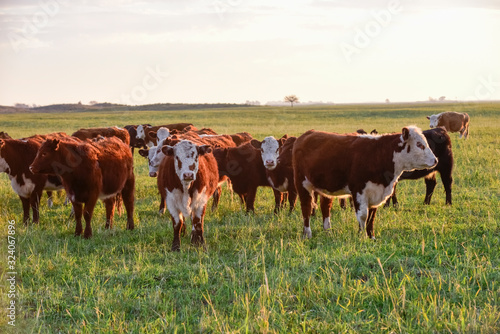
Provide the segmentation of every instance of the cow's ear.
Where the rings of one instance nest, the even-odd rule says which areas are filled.
[[[281,138],[281,139],[285,139],[285,140],[289,138],[288,134],[284,134]]]
[[[286,141],[288,139],[283,137],[278,140],[279,146],[280,147],[282,147]]]
[[[149,155],[149,149],[140,149],[139,152],[140,155],[144,157],[148,157]]]
[[[426,116],[427,119],[430,120],[430,116]]]
[[[150,137],[155,138],[157,138],[157,132],[151,131],[148,133]]]
[[[261,148],[262,143],[259,141],[255,139],[252,139],[250,142],[252,146],[258,149],[262,149]]]
[[[409,129],[406,127],[405,126],[402,130],[402,137],[404,141],[407,141],[409,138]]]
[[[199,155],[202,155],[207,154],[212,152],[212,149],[210,145],[203,145],[201,146],[197,146],[197,150]]]
[[[166,155],[168,155],[173,156],[174,154],[174,149],[173,147],[168,145],[164,145],[163,147],[162,145],[162,152]]]

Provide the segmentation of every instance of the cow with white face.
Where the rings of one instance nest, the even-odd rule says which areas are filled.
[[[166,145],[161,148],[165,155],[158,170],[158,185],[160,193],[165,192],[167,207],[172,219],[174,230],[174,237],[171,250],[180,250],[180,235],[186,218],[191,217],[192,222],[191,243],[197,245],[204,245],[204,239],[203,233],[204,218],[207,202],[217,187],[219,177],[217,165],[210,146],[206,145],[199,146],[187,140],[182,140],[173,146]]]
[[[266,169],[271,171],[275,169],[278,165],[279,151],[280,146],[278,141],[272,136],[264,138],[264,140],[259,144],[261,152],[262,160]],[[251,143],[256,146],[254,139]]]
[[[322,195],[322,212],[328,212],[331,207],[333,197],[343,197],[352,196],[360,231],[366,231],[367,236],[374,239],[373,228],[374,218],[378,207],[386,201],[393,192],[394,187],[403,171],[431,168],[437,164],[437,159],[429,147],[426,139],[419,128],[411,126],[402,128],[402,133],[376,136],[351,134],[336,134],[310,130],[296,140],[293,150],[293,163],[295,183],[300,199],[304,225],[304,236],[310,238],[312,233],[309,222],[312,205],[312,195],[314,191]],[[323,226],[325,230],[330,229],[330,216],[324,217]]]
[[[450,111],[432,115],[426,117],[430,122],[430,128],[443,127],[449,132],[460,132],[459,138],[462,138],[462,136],[467,139],[469,132],[469,125],[470,119],[468,113],[461,113]]]

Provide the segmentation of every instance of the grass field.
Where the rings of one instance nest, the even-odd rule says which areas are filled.
[[[188,236],[182,238],[181,252],[170,252],[173,231],[168,214],[159,216],[156,180],[148,177],[146,160],[135,153],[136,191],[135,231],[125,231],[125,215],[115,218],[114,229],[104,230],[104,206],[99,202],[93,217],[94,237],[89,240],[73,237],[75,222],[69,218],[70,206],[63,206],[64,194],[59,194],[51,210],[42,199],[40,225],[23,226],[21,202],[13,191],[5,173],[0,176],[1,295],[0,332],[7,333],[318,333],[500,333],[500,184],[499,165],[500,143],[500,103],[450,104],[430,104],[347,105],[312,107],[266,107],[158,112],[106,112],[26,114],[0,115],[0,129],[15,137],[58,131],[72,132],[81,127],[123,125],[145,123],[157,124],[189,121],[200,127],[210,127],[220,133],[249,132],[260,140],[266,136],[299,135],[309,129],[351,133],[359,128],[384,132],[400,131],[403,126],[415,124],[427,130],[426,115],[447,110],[466,111],[471,116],[470,138],[466,141],[451,133],[455,161],[453,195],[454,206],[445,206],[444,190],[439,180],[430,206],[423,205],[425,181],[403,181],[398,185],[399,208],[379,209],[375,223],[376,242],[359,237],[354,212],[334,205],[332,212],[332,230],[325,234],[319,216],[312,219],[313,239],[302,239],[302,221],[298,204],[294,212],[272,213],[274,205],[270,189],[259,189],[255,214],[245,214],[236,196],[232,199],[226,188],[217,212],[207,211],[205,222],[206,252],[190,246]],[[8,325],[7,237],[8,222],[13,220],[16,232],[16,327]]]

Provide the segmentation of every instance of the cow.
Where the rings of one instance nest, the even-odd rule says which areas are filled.
[[[285,135],[278,140],[271,136],[264,138],[264,140],[260,142],[254,139],[251,142],[252,146],[260,150],[268,181],[271,186],[276,190],[288,194],[289,210],[293,211],[297,197],[297,194],[294,182],[292,159],[292,150],[296,137],[289,137]]]
[[[238,147],[218,148],[214,148],[214,155],[217,161],[220,175],[229,177],[234,192],[238,194],[242,202],[246,207],[246,212],[255,212],[254,204],[258,186],[270,186],[260,152],[249,142]],[[281,206],[282,200],[282,195],[278,190],[273,189],[275,200],[275,207],[274,211],[277,212]]]
[[[249,142],[254,138],[247,132],[238,132],[240,133],[232,134],[230,135],[236,145],[236,146],[240,146],[248,142]]]
[[[445,203],[448,205],[452,205],[452,181],[453,183],[452,172],[454,163],[451,140],[445,129],[441,127],[436,128],[423,131],[423,133],[426,138],[430,148],[434,154],[438,159],[437,165],[433,168],[403,172],[399,179],[400,180],[418,179],[424,177],[426,186],[426,193],[424,203],[425,204],[429,205],[436,185],[436,173],[439,173],[445,190],[446,198]],[[396,185],[393,193],[384,206],[388,207],[392,198],[393,206],[397,206],[398,204],[396,193]]]
[[[0,139],[11,139],[13,138],[6,133],[7,132],[2,131],[0,133]]]
[[[157,143],[162,142],[162,141],[170,136],[170,132],[168,128],[164,127],[160,127],[157,131],[150,131],[149,134],[150,137],[156,139],[156,141]]]
[[[108,137],[97,141],[74,142],[62,139],[48,139],[41,146],[30,168],[33,173],[52,174],[60,176],[66,193],[73,205],[76,223],[75,236],[80,236],[82,232],[82,224],[81,219],[83,214],[86,225],[82,236],[87,239],[92,236],[91,220],[97,200],[101,199],[105,203],[106,211],[106,228],[111,228],[113,223],[114,210],[117,193],[121,195],[127,214],[127,229],[134,230],[134,202],[135,180],[133,169],[133,158],[128,144],[123,143],[120,139],[113,137]]]
[[[130,144],[130,146],[132,154],[134,153],[134,149],[137,148],[141,149],[142,148],[147,148],[147,147],[142,139],[138,139],[136,138],[137,134],[137,129],[138,125],[127,125],[123,127],[129,132]],[[150,123],[145,125],[150,126]]]
[[[321,196],[321,208],[324,215],[323,224],[324,231],[330,229],[329,209],[332,203],[332,198],[352,196],[360,231],[365,231],[369,238],[374,239],[373,224],[377,209],[392,194],[394,186],[403,171],[416,169],[431,168],[437,164],[437,160],[429,147],[426,139],[419,128],[411,126],[402,128],[402,133],[398,134],[377,135],[339,134],[310,130],[297,138],[293,150],[293,163],[295,183],[300,200],[304,226],[303,235],[307,238],[311,238],[310,218],[312,206],[312,193],[316,190]]]
[[[217,186],[219,177],[216,161],[209,145],[197,145],[187,140],[181,140],[174,146],[164,145],[162,149],[165,155],[158,172],[158,187],[160,192],[164,191],[166,195],[166,202],[173,223],[174,235],[171,250],[180,251],[180,235],[186,219],[190,216],[192,222],[191,243],[195,245],[204,245],[204,218],[208,199],[214,192]]]
[[[62,137],[67,135],[63,133],[56,133],[47,135],[36,135],[31,137],[20,139],[0,139],[0,172],[6,172],[11,182],[12,188],[19,197],[22,203],[23,211],[23,220],[24,224],[28,224],[30,220],[30,206],[32,211],[33,223],[35,224],[39,223],[39,207],[40,199],[44,190],[48,192],[49,198],[48,204],[50,208],[52,206],[51,193],[53,191],[62,189],[62,183],[59,177],[53,176],[34,174],[29,170],[29,166],[33,161],[44,139],[51,137]]]
[[[81,140],[91,139],[95,138],[99,136],[106,137],[116,137],[126,144],[130,146],[130,136],[128,130],[117,127],[105,127],[101,128],[83,128],[73,133],[71,136],[78,138]]]
[[[156,138],[151,137],[149,133],[152,132],[156,132],[159,128],[163,127],[169,129],[169,131],[176,130],[180,131],[186,129],[184,128],[189,127],[195,130],[197,129],[190,123],[175,123],[173,124],[169,124],[157,126],[150,126],[141,124],[137,126],[137,130],[136,139],[143,140],[147,147],[151,147],[157,144]]]
[[[430,121],[430,128],[435,128],[441,126],[445,128],[449,132],[460,132],[459,138],[462,138],[463,135],[466,140],[469,134],[469,115],[466,113],[461,113],[450,111],[432,115],[427,117]]]

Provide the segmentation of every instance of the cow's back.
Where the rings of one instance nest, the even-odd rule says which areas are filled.
[[[118,191],[114,189],[121,189],[126,181],[130,178],[133,173],[133,158],[129,146],[117,138],[109,138],[86,145],[91,145],[97,149],[97,158],[102,177],[103,192],[107,194]]]

